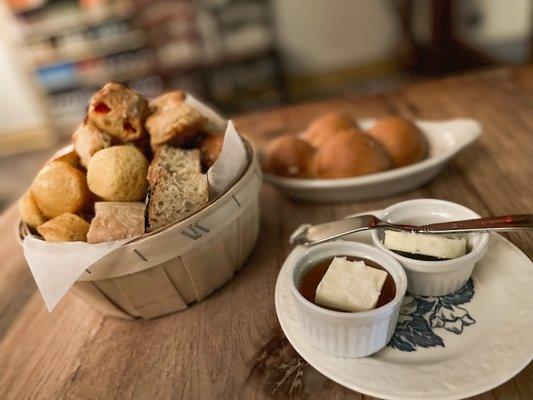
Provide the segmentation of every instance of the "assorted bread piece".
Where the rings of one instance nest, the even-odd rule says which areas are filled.
[[[203,207],[210,200],[206,170],[213,165],[222,149],[224,133],[214,133],[203,115],[186,104],[186,93],[179,91],[164,94],[149,102],[135,91],[116,83],[108,83],[92,97],[85,120],[72,135],[72,145],[53,156],[36,176],[30,188],[19,201],[19,210],[22,221],[49,242],[83,241],[99,243],[139,236],[179,221]]]
[[[208,202],[209,192],[207,177],[201,171],[200,151],[196,149],[189,150],[164,146],[158,150],[149,168],[148,177],[150,185],[150,198],[148,204],[148,231],[152,231],[184,218],[198,209]]]
[[[428,145],[425,136],[413,122],[399,117],[389,117],[378,120],[372,128],[366,131],[360,129],[352,118],[342,113],[332,112],[314,120],[301,135],[287,134],[274,139],[266,146],[263,161],[263,168],[268,173],[285,177],[315,179],[327,179],[352,177],[379,172],[416,163],[424,159],[428,152]]]

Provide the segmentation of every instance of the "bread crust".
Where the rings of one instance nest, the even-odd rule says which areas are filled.
[[[139,149],[133,146],[125,145],[111,147],[98,151],[91,159],[88,166],[87,177],[87,182],[90,190],[95,194],[101,198],[108,201],[139,201],[144,199],[147,191],[147,181],[148,161]]]
[[[367,132],[382,144],[388,152],[396,167],[400,167],[412,164],[421,160],[427,155],[427,141],[420,129],[412,121],[399,117],[389,117],[380,120]]]
[[[90,124],[122,141],[126,142],[136,140],[142,137],[145,133],[144,125],[149,112],[148,101],[132,90],[120,84],[111,82],[106,84],[103,88],[94,95],[90,103],[86,121]]]
[[[89,201],[91,196],[87,184],[85,174],[68,163],[61,161],[54,161],[47,164],[38,174],[32,183],[31,190],[32,194],[37,206],[41,211],[45,217],[52,218],[68,212],[76,213],[82,210]]]
[[[95,203],[95,217],[92,219],[87,236],[87,243],[98,243],[134,237],[143,234],[145,230],[145,203],[139,202],[99,202]]]
[[[271,141],[266,149],[263,165],[265,171],[274,175],[298,178],[313,178],[313,161],[316,151],[316,149],[308,143],[293,135],[283,135]]]
[[[318,150],[313,162],[316,177],[325,179],[350,177],[383,171],[390,168],[392,164],[390,159],[385,149],[374,139],[371,136],[354,129],[339,132],[325,145]]]
[[[47,220],[39,209],[32,194],[31,190],[27,190],[24,194],[19,201],[18,206],[20,216],[23,222],[24,222],[30,227],[34,228],[44,223]]]
[[[146,119],[146,128],[150,135],[150,142],[153,149],[166,144],[171,144],[177,146],[184,146],[193,141],[203,128],[206,122],[206,118],[197,111],[183,102],[182,96],[172,92],[158,97],[151,102],[153,113]]]
[[[39,233],[47,242],[60,242],[83,241],[87,241],[87,233],[89,229],[89,223],[77,215],[70,213],[65,213],[49,220],[36,228]]]

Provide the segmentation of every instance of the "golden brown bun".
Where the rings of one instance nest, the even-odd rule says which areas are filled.
[[[312,161],[315,154],[315,148],[308,143],[300,139],[293,135],[283,135],[271,141],[266,148],[263,166],[266,172],[276,175],[297,178],[312,178]]]
[[[190,142],[194,140],[203,128],[206,122],[206,118],[197,111],[183,102],[183,97],[182,92],[171,92],[155,98],[150,104],[153,112],[146,121],[146,127],[150,135],[150,141],[153,149],[165,144],[171,144],[177,146],[185,146]]]
[[[89,229],[89,223],[77,215],[70,213],[65,213],[56,217],[37,227],[37,231],[41,234],[46,241],[53,242],[87,241],[87,233]]]
[[[148,161],[139,149],[133,146],[123,145],[110,147],[99,151],[91,158],[88,166],[87,177],[87,182],[90,190],[98,196],[107,201],[137,201],[144,200],[147,189],[147,181]]]
[[[148,101],[132,90],[122,85],[110,82],[106,84],[103,88],[94,95],[89,106],[86,122],[115,137],[122,141],[132,141],[140,138],[145,134],[144,124],[149,112]]]
[[[89,200],[91,196],[88,189],[85,174],[64,161],[54,161],[45,165],[35,178],[30,189],[37,206],[41,211],[45,217],[52,218],[67,212],[75,213],[81,211]]]
[[[112,136],[100,130],[94,126],[89,124],[81,124],[74,133],[72,138],[75,151],[79,156],[81,164],[85,167],[87,167],[92,156],[98,151],[111,146],[112,142]]]
[[[218,157],[222,149],[224,138],[224,134],[207,134],[203,140],[200,145],[200,150],[202,159],[202,163],[204,170],[208,169],[214,164]]]
[[[391,161],[386,151],[377,141],[366,134],[353,129],[339,132],[332,137],[327,144],[318,150],[314,160],[314,170],[316,177],[325,179],[330,178],[340,178],[357,176],[386,170],[391,167]]]
[[[303,139],[314,146],[320,148],[328,142],[334,134],[340,131],[357,127],[355,123],[348,115],[335,112],[331,112],[316,119],[312,122],[303,135]]]
[[[39,210],[31,192],[31,190],[27,190],[25,194],[21,198],[18,203],[19,213],[22,220],[30,227],[34,228],[44,223],[46,220],[41,211]]]
[[[381,119],[367,132],[382,144],[388,152],[395,165],[399,167],[414,163],[423,159],[427,152],[427,143],[423,134],[416,125],[406,119],[398,117],[391,117]]]
[[[72,144],[65,147],[56,152],[47,162],[56,161],[62,161],[67,163],[76,168],[80,168],[80,159],[74,148]]]

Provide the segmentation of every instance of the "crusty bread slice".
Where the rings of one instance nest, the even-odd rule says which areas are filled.
[[[186,150],[177,148],[165,147],[158,152],[150,167],[148,177],[150,185],[150,194],[148,206],[148,231],[152,231],[178,221],[197,210],[207,203],[209,195],[207,176],[200,172],[200,154],[198,150]]]
[[[145,204],[141,202],[95,202],[95,216],[92,220],[90,226],[87,236],[88,243],[98,243],[134,237],[143,234],[145,230]]]
[[[191,150],[187,150],[179,148],[175,148],[170,146],[162,146],[155,154],[148,171],[148,182],[153,185],[160,175],[165,172],[172,173],[183,173],[187,172],[194,173],[201,173],[200,151],[196,149]]]

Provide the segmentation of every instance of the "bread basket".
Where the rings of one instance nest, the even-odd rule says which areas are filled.
[[[105,315],[128,319],[137,318],[149,319],[186,309],[190,304],[202,300],[230,280],[243,265],[255,246],[259,230],[259,192],[261,184],[261,174],[257,158],[250,146],[245,142],[249,157],[248,165],[244,173],[226,192],[186,219],[155,232],[143,235],[122,245],[97,261],[81,275],[71,289],[93,307]],[[25,224],[21,222],[19,233],[22,238],[29,232]]]

